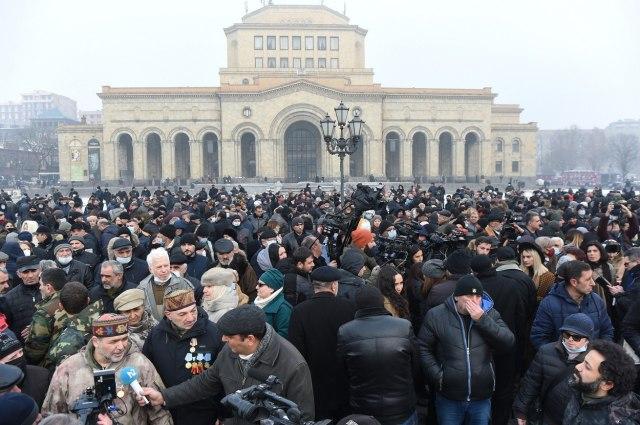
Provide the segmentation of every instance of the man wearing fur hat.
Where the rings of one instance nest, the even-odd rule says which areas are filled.
[[[222,347],[222,336],[213,322],[209,321],[206,313],[197,307],[194,292],[190,289],[179,289],[164,294],[164,318],[151,331],[143,346],[142,352],[156,367],[165,385],[172,387],[188,380],[192,377],[200,374],[209,369],[216,359]],[[214,396],[206,400],[170,409],[175,424],[193,425],[216,422],[220,405]]]
[[[77,399],[81,397],[85,389],[94,385],[93,370],[115,369],[116,387],[119,397],[114,402],[119,411],[111,413],[112,418],[124,425],[145,424],[167,425],[173,423],[168,411],[152,406],[140,407],[136,401],[136,396],[131,387],[122,383],[118,371],[125,367],[133,367],[137,371],[140,384],[158,389],[163,388],[161,379],[153,365],[144,355],[131,349],[127,328],[128,318],[124,316],[109,313],[101,316],[92,322],[92,337],[88,344],[78,353],[68,358],[59,365],[52,378],[42,409],[42,413],[69,413]],[[98,418],[104,421],[108,419],[101,414]]]

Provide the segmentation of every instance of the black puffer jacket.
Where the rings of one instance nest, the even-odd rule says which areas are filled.
[[[199,362],[203,367],[202,373],[212,365],[223,346],[221,339],[221,335],[213,322],[209,321],[206,312],[198,308],[198,319],[192,328],[180,336],[169,320],[165,317],[151,331],[144,344],[142,352],[154,365],[167,388],[177,385],[192,378],[194,369],[187,369],[185,364]],[[214,393],[208,399],[170,409],[175,425],[193,425],[201,423],[214,423],[219,413],[220,406],[214,397]],[[208,357],[192,362],[188,360],[193,356]],[[189,352],[193,341],[197,341],[194,353]]]
[[[347,371],[350,390],[350,406],[353,412],[374,416],[382,425],[403,423],[415,409],[416,398],[413,390],[413,367],[417,362],[417,353],[414,347],[412,326],[406,319],[392,318],[384,308],[371,308],[356,311],[355,319],[341,326],[338,332],[338,342],[337,349],[338,355]]]
[[[581,354],[573,360],[569,360],[567,353],[559,341],[541,346],[522,381],[514,402],[513,408],[515,417],[532,420],[527,416],[532,410],[535,400],[539,399],[543,417],[545,423],[561,424],[570,394],[567,381],[576,364],[583,361],[586,352]]]
[[[66,266],[62,266],[58,263],[58,267],[63,269],[67,276],[67,282],[76,281],[81,283],[85,285],[85,287],[90,288],[94,285],[92,273],[89,266],[77,260],[72,259],[70,263]]]
[[[30,325],[36,309],[35,304],[41,301],[42,299],[38,284],[28,285],[21,283],[6,293],[4,297],[0,297],[0,312],[5,314],[11,329],[22,343],[24,343],[21,333],[24,328]]]
[[[569,425],[577,424],[584,425],[637,425],[640,417],[640,397],[632,391],[618,398],[611,396],[584,402],[580,394],[575,391],[571,391],[569,401],[566,408],[562,425]]]
[[[492,352],[500,353],[508,351],[514,345],[514,336],[500,317],[499,313],[493,307],[493,302],[487,294],[483,294],[482,305],[484,313],[478,321],[474,321],[467,315],[465,319],[457,312],[452,295],[444,303],[428,311],[419,334],[418,340],[422,366],[429,381],[446,399],[463,401],[467,400],[476,401],[491,398],[495,384],[495,376],[492,357]]]

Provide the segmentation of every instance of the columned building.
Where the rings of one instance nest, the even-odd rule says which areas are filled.
[[[451,180],[461,181],[498,176],[529,177],[536,175],[536,123],[520,123],[521,108],[517,105],[496,104],[492,88],[468,89],[390,88],[374,83],[372,69],[365,67],[365,39],[367,31],[350,23],[346,16],[322,5],[304,6],[268,5],[244,16],[241,22],[224,29],[227,40],[227,67],[220,70],[220,87],[132,88],[104,86],[98,95],[102,101],[102,125],[67,125],[59,128],[60,178],[64,181],[149,181],[169,178],[192,179],[227,176],[261,180],[311,181],[317,176],[332,178],[339,176],[339,159],[328,154],[321,139],[320,120],[341,101],[358,113],[365,122],[362,144],[345,164],[346,174],[354,180],[372,175],[377,178],[402,179],[446,177]]]

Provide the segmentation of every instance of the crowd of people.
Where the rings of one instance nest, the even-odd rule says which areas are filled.
[[[341,203],[336,193],[308,187],[296,192],[248,194],[242,187],[190,190],[162,187],[111,191],[99,188],[85,201],[74,190],[14,199],[0,191],[0,424],[216,424],[244,424],[252,421],[230,407],[227,396],[242,394],[248,402],[257,391],[236,392],[262,383],[298,409],[269,411],[269,415],[285,415],[289,423],[326,420],[348,425],[481,424],[639,424],[640,312],[640,248],[638,218],[640,199],[632,189],[604,193],[599,189],[522,191],[521,187],[446,190],[435,183],[427,187],[379,187],[376,204],[365,210],[353,200]],[[114,370],[114,397],[87,413],[79,408],[96,384],[96,374]],[[141,388],[130,385],[131,367]]]

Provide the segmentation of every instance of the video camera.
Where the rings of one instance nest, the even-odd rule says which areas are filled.
[[[104,370],[96,370],[93,372],[94,382],[94,386],[85,389],[81,396],[75,402],[71,411],[79,415],[81,424],[86,424],[91,425],[96,424],[98,414],[104,413],[109,415],[114,412],[120,412],[118,408],[115,406],[114,401],[117,397],[115,374],[115,370],[110,369]],[[119,423],[112,419],[114,425]]]
[[[254,369],[249,369],[248,376],[262,382],[262,383],[235,392],[224,397],[221,401],[224,406],[231,408],[235,416],[249,422],[273,425],[277,424],[288,425],[327,425],[332,421],[328,420],[318,422],[308,421],[303,421],[301,412],[296,403],[281,396],[272,391],[273,387],[281,383],[275,375],[266,375]]]

